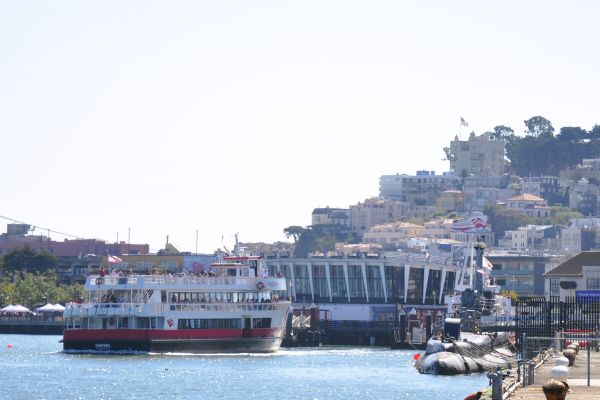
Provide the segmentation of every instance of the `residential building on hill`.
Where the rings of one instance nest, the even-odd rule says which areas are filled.
[[[392,223],[377,225],[370,228],[369,231],[364,233],[363,238],[363,243],[375,243],[385,245],[394,245],[398,246],[401,242],[414,237],[420,237],[424,228],[423,226],[405,222],[394,222]]]
[[[448,212],[452,211],[459,212],[464,212],[464,193],[459,190],[448,190],[443,192],[442,192],[436,201],[436,210],[439,212]]]
[[[458,176],[467,176],[471,175],[487,177],[495,177],[504,175],[506,164],[504,157],[505,153],[505,147],[503,141],[491,140],[489,133],[485,133],[477,137],[472,131],[467,141],[461,140],[457,137],[451,142],[448,156],[450,163],[450,169]]]
[[[553,225],[528,225],[515,230],[505,231],[504,238],[499,241],[499,247],[508,250],[515,250],[532,254],[552,254],[556,255],[563,254],[574,254],[581,251],[581,229],[574,227],[565,227]]]
[[[599,215],[600,207],[599,205],[600,201],[600,185],[592,183],[588,178],[581,178],[574,185],[569,188],[569,208],[576,210],[587,216],[595,216]]]
[[[350,206],[350,227],[353,232],[361,235],[368,231],[372,226],[399,221],[406,215],[406,205],[396,200],[380,198],[374,197]]]
[[[312,225],[333,224],[337,224],[345,226],[350,226],[350,209],[334,208],[326,207],[324,208],[315,208],[312,213]]]
[[[406,204],[408,216],[426,215],[435,211],[436,201],[442,192],[461,188],[461,178],[446,172],[441,175],[436,175],[434,171],[417,171],[416,175],[408,175],[402,174],[380,176],[380,197],[395,200]]]
[[[537,196],[530,194],[521,194],[507,199],[506,204],[507,208],[520,212],[532,218],[548,218],[551,214],[552,209],[547,206],[547,202],[543,199]]]
[[[544,199],[551,204],[555,204],[566,205],[565,198],[563,195],[563,190],[560,183],[560,178],[551,176],[542,176],[538,177],[527,177],[522,179],[522,193],[526,193],[535,195]]]
[[[518,192],[514,189],[501,189],[490,187],[471,187],[465,189],[464,195],[465,209],[468,210],[484,210],[486,205],[494,205],[500,203],[505,203],[509,198],[514,197]]]
[[[569,187],[582,178],[600,180],[600,158],[596,158],[592,159],[583,159],[581,164],[576,166],[575,168],[560,171],[559,175],[561,180],[561,185],[565,187]]]

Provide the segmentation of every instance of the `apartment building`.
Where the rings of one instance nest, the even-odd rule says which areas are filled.
[[[415,175],[398,174],[394,175],[385,175],[380,177],[380,197],[391,199],[406,203],[409,211],[421,207],[429,207],[434,209],[436,205],[436,201],[442,192],[461,188],[461,178],[451,173],[446,172],[441,175],[436,175],[434,171],[417,171]]]
[[[350,229],[354,232],[361,235],[368,231],[373,226],[399,221],[406,215],[406,204],[395,200],[383,198],[374,197],[358,203],[349,207],[350,217]]]
[[[448,212],[452,211],[459,212],[464,212],[464,193],[459,190],[448,190],[443,192],[442,192],[436,201],[436,210],[439,212]]]
[[[350,225],[350,209],[334,208],[326,207],[324,208],[315,208],[312,213],[312,225],[331,224],[336,224],[346,226]]]
[[[560,184],[560,178],[551,176],[541,176],[539,177],[527,177],[522,179],[522,193],[526,193],[534,195],[544,199],[551,204],[557,204],[566,205],[565,200],[565,196],[563,196],[563,190]]]
[[[450,162],[450,168],[457,176],[467,176],[471,175],[487,177],[500,176],[504,175],[506,164],[504,157],[505,153],[505,147],[503,141],[491,140],[489,133],[485,133],[477,137],[472,131],[467,141],[460,140],[457,136],[450,144],[448,158]]]
[[[546,218],[550,216],[552,209],[547,206],[547,202],[543,199],[534,195],[525,193],[520,195],[509,198],[506,202],[506,207],[513,210],[523,213],[532,218]]]

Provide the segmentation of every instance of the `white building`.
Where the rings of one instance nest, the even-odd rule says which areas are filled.
[[[562,301],[567,297],[576,296],[578,291],[596,291],[600,297],[600,251],[585,251],[563,262],[554,268],[544,274],[546,289],[546,293],[550,296],[558,296]]]

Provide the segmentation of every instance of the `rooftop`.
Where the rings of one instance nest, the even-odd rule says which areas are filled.
[[[584,251],[569,259],[544,274],[545,277],[574,276],[582,276],[582,266],[600,266],[600,251]]]

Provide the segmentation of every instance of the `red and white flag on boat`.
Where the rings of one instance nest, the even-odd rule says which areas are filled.
[[[112,264],[113,263],[122,263],[122,259],[116,256],[114,256],[108,255],[108,263]]]
[[[483,257],[482,260],[483,268],[489,273],[491,272],[493,268],[493,264],[485,257]]]

